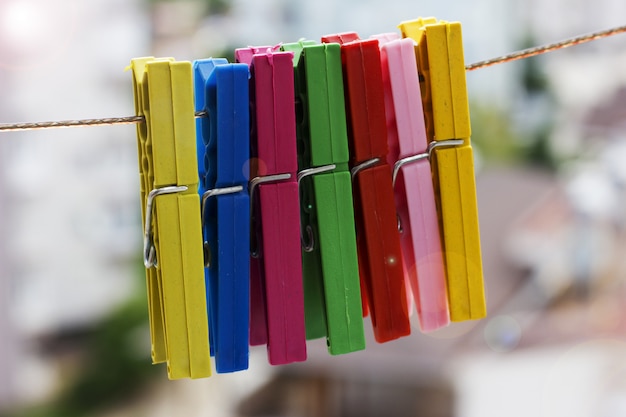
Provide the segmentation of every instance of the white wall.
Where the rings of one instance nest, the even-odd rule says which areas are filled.
[[[455,417],[525,417],[529,416],[540,417],[565,416],[572,417],[604,417],[624,415],[626,411],[626,388],[624,377],[626,373],[626,345],[625,341],[606,339],[590,339],[583,342],[521,351],[516,353],[469,355],[451,365],[450,370],[458,392]]]

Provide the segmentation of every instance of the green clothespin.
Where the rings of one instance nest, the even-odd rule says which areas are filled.
[[[318,44],[312,40],[282,45],[282,50],[294,52],[295,87],[296,97],[299,180],[301,193],[301,211],[303,250],[303,270],[307,340],[327,336],[329,352],[333,355],[347,353],[364,349],[365,345],[354,221],[351,178],[348,166],[349,157],[340,46],[336,44]]]

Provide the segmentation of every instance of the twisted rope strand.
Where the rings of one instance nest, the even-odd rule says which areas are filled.
[[[524,59],[573,46],[605,38],[626,32],[626,25],[578,36],[561,41],[541,46],[534,47],[522,50],[505,55],[473,63],[466,66],[466,71],[472,71],[503,63]],[[0,132],[33,130],[59,128],[133,124],[143,123],[146,119],[142,116],[128,116],[126,117],[119,117],[92,119],[40,122],[0,124]],[[203,111],[195,113],[195,117],[206,117],[206,112]]]

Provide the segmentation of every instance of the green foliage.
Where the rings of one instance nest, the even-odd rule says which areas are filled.
[[[472,128],[472,143],[480,152],[483,162],[487,164],[524,164],[553,171],[557,169],[560,162],[556,157],[551,147],[551,137],[555,120],[555,101],[548,78],[545,72],[542,56],[519,61],[515,64],[519,70],[517,80],[521,91],[508,109],[485,101],[475,100],[470,105]],[[529,33],[523,41],[521,48],[531,47],[537,43]]]
[[[470,108],[472,128],[472,145],[479,149],[483,158],[486,163],[518,163],[523,161],[523,146],[519,135],[515,130],[508,112],[497,107],[488,104],[477,102],[472,102]]]
[[[554,171],[557,169],[560,162],[554,154],[550,146],[550,135],[552,130],[551,126],[541,126],[533,132],[533,140],[524,148],[523,159],[532,165]]]
[[[137,345],[142,335],[147,336],[147,304],[145,295],[141,299],[137,298],[124,305],[96,326],[97,330],[85,343],[86,356],[82,364],[82,371],[69,386],[56,405],[63,416],[80,416],[89,415],[94,411],[128,399],[139,391],[155,372],[156,368],[152,366],[148,350],[140,353]]]
[[[533,106],[542,105],[546,111],[540,112],[531,112],[535,117],[525,121],[524,138],[527,145],[523,156],[524,160],[530,164],[553,171],[557,169],[559,162],[553,152],[550,143],[555,121],[555,100],[549,80],[544,69],[545,57],[538,57],[526,58],[520,62],[521,70],[519,80],[523,93],[521,106]],[[530,31],[523,40],[522,47],[527,48],[538,44]]]
[[[550,146],[550,137],[552,130],[552,122],[540,125],[530,130],[522,131],[512,119],[512,112],[481,102],[472,102],[470,107],[472,126],[472,143],[480,152],[485,164],[517,164],[530,165],[553,171],[557,169],[560,162],[555,156]]]
[[[224,14],[228,13],[231,7],[231,0],[195,0],[206,5],[205,9],[208,15]],[[180,1],[178,0],[146,0],[149,4],[165,2]]]
[[[211,14],[225,14],[230,10],[231,5],[229,0],[203,0],[207,3],[208,13]]]
[[[527,95],[531,95],[535,94],[551,96],[550,83],[543,69],[544,57],[533,57],[525,59],[520,62],[521,68],[521,74],[520,81],[523,89]],[[522,43],[522,48],[528,48],[536,45],[537,43],[531,33],[528,33]]]
[[[148,316],[147,299],[143,282],[133,297],[101,321],[93,324],[93,330],[87,333],[80,346],[81,356],[78,360],[78,371],[71,376],[57,398],[49,404],[43,404],[4,415],[8,417],[74,417],[89,416],[130,400],[141,391],[153,377],[157,375],[160,367],[156,367],[151,364],[148,340],[141,340],[148,337]]]
[[[230,62],[235,62],[235,57],[234,52],[236,48],[241,46],[235,46],[231,47],[227,47],[225,50],[221,51],[206,56],[212,56],[216,57],[225,58]]]

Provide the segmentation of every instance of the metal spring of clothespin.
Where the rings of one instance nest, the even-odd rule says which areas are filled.
[[[252,226],[255,221],[255,209],[257,206],[254,199],[254,195],[257,185],[280,182],[291,179],[292,175],[288,172],[283,174],[279,174],[260,176],[251,179],[248,185],[250,199],[251,209],[250,213],[251,231],[250,253],[252,257],[257,258],[261,256],[256,234]]]
[[[429,144],[427,150],[425,152],[400,159],[394,165],[392,177],[393,186],[395,187],[397,176],[401,168],[406,165],[427,159],[430,160],[435,149],[442,147],[449,147],[460,146],[464,144],[464,140],[460,139],[448,139],[450,140],[434,141]],[[403,230],[400,218],[398,216],[398,229],[401,234]]]
[[[312,252],[315,247],[315,243],[312,228],[310,225],[305,225],[303,231],[302,226],[300,231],[301,239],[301,244],[304,251],[308,252]],[[325,166],[311,168],[302,170],[303,171],[298,172],[297,178],[298,188],[300,189],[301,185],[301,181],[306,177],[321,173],[332,171],[336,168],[336,164],[323,165]],[[305,229],[308,237],[308,243],[306,240],[304,234]]]
[[[143,260],[146,268],[158,267],[158,260],[156,254],[156,249],[154,243],[152,229],[153,204],[156,197],[160,195],[171,194],[187,191],[189,187],[185,186],[168,186],[170,187],[165,187],[154,189],[148,194],[146,205],[145,234],[144,232],[143,251]]]
[[[202,211],[201,215],[202,221],[202,227],[204,228],[206,221],[206,204],[209,198],[214,196],[230,194],[241,192],[243,190],[243,186],[234,186],[230,187],[227,187],[207,190],[202,197],[201,207]],[[208,241],[204,241],[204,262],[206,268],[210,267],[211,263],[211,249]]]
[[[397,175],[402,167],[407,164],[419,161],[426,159],[431,160],[434,149],[441,147],[447,147],[460,146],[464,144],[464,140],[460,139],[451,139],[449,140],[444,140],[436,142],[432,142],[429,144],[426,152],[419,154],[403,158],[397,161],[394,165],[393,173],[392,177],[394,186],[395,186]]]

